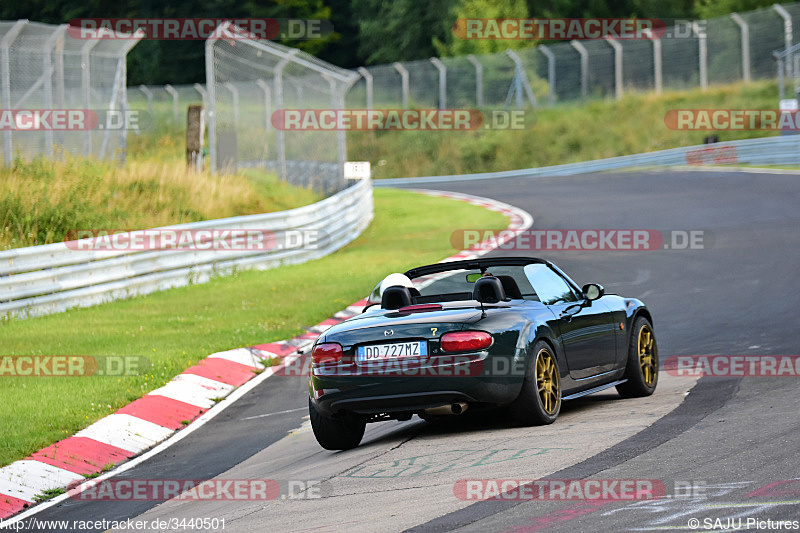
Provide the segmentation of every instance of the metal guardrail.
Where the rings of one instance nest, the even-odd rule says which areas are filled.
[[[590,161],[517,170],[463,175],[450,175],[407,178],[382,179],[373,181],[375,186],[412,185],[456,181],[483,180],[509,178],[529,178],[572,175],[604,171],[623,169],[693,165],[730,164],[775,165],[800,165],[800,135],[781,136],[699,145]]]
[[[211,277],[246,269],[266,269],[285,264],[295,264],[322,257],[344,246],[359,236],[373,218],[372,184],[370,180],[364,180],[319,202],[291,210],[169,226],[155,229],[192,230],[220,230],[239,229],[271,231],[277,234],[294,231],[319,230],[321,238],[312,247],[302,242],[268,250],[198,250],[192,249],[89,251],[76,250],[77,244],[59,243],[0,251],[0,317],[25,317],[60,312],[72,307],[83,307],[180,286],[208,281]]]

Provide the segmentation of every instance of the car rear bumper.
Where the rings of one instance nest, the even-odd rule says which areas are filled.
[[[367,415],[381,414],[416,413],[423,410],[459,402],[502,405],[509,403],[517,397],[521,388],[521,381],[504,379],[500,380],[480,378],[438,378],[434,379],[418,378],[389,378],[385,380],[372,380],[368,383],[354,384],[337,380],[336,384],[312,378],[310,392],[315,407],[321,412],[329,416],[344,411]]]

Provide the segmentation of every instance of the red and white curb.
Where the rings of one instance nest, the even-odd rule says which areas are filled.
[[[125,470],[179,440],[224,409],[230,402],[215,406],[222,398],[237,399],[258,382],[272,375],[271,367],[265,366],[267,359],[295,356],[308,347],[327,329],[361,312],[367,304],[367,300],[360,300],[292,339],[214,353],[182,372],[166,384],[71,436],[0,469],[0,519],[5,519],[31,506],[39,496],[50,490],[92,484]],[[509,216],[509,230],[527,230],[533,223],[532,215],[513,206],[485,198],[450,192],[415,190],[423,194],[460,200]],[[505,241],[501,238],[489,244],[480,243],[471,250],[460,251],[442,262],[476,258],[487,253],[493,245],[498,246]],[[87,480],[85,476],[99,473],[110,465],[118,465],[154,447],[149,453],[92,480]],[[27,512],[10,521],[0,522],[0,529],[24,518]],[[65,494],[47,501],[51,505],[69,496]],[[434,279],[430,276],[418,281],[423,283]],[[248,386],[237,389],[249,381]],[[38,507],[29,513],[38,512]],[[187,426],[187,430],[177,431]]]

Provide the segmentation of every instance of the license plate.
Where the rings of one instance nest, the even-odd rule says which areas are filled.
[[[357,347],[357,362],[362,363],[391,359],[395,359],[417,357],[424,357],[428,355],[427,350],[427,342],[423,341],[417,341],[413,342],[408,342],[361,346]]]

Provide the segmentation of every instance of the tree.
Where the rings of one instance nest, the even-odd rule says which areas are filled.
[[[450,31],[449,10],[456,0],[396,0],[392,2],[381,0],[352,0],[353,14],[358,22],[359,31],[358,40],[358,53],[364,64],[388,63],[402,60],[406,61],[427,58],[435,55],[434,39],[444,40],[446,34]]]
[[[525,0],[460,0],[451,11],[451,20],[455,23],[461,19],[521,19],[530,18]],[[459,37],[456,33],[455,28],[452,28],[443,41],[438,39],[434,40],[434,46],[439,56],[454,56],[472,54],[487,54],[504,51],[509,48],[523,48],[532,46],[534,41],[519,39],[500,40],[496,39],[467,39]]]

